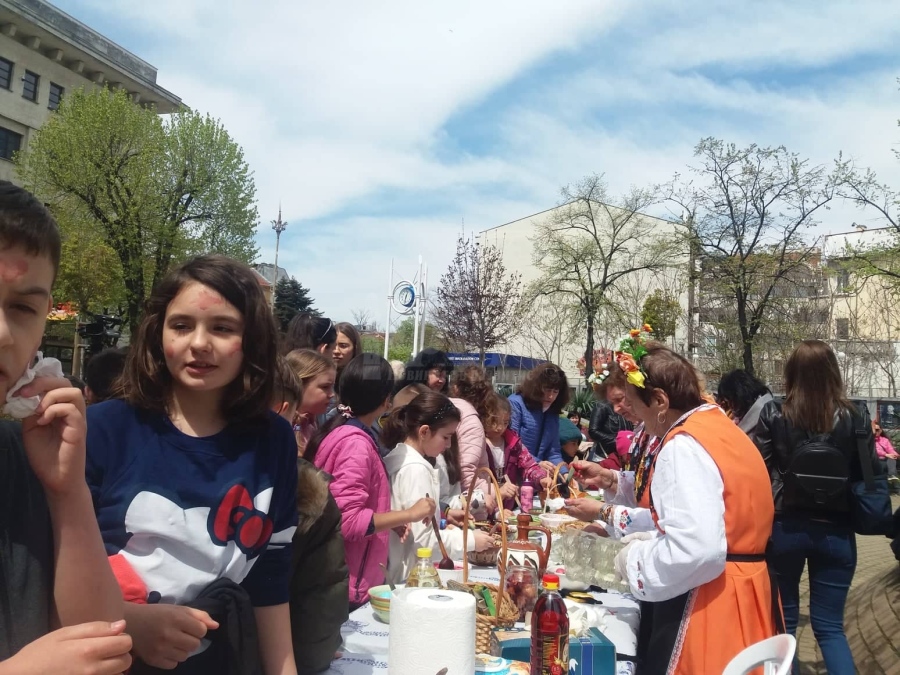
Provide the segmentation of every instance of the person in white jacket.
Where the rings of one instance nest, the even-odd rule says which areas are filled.
[[[390,480],[392,508],[414,503],[427,495],[434,497],[440,495],[440,473],[426,458],[438,458],[449,446],[460,420],[459,412],[449,398],[437,392],[427,392],[419,395],[405,406],[396,406],[383,425],[383,440],[388,447],[395,446],[384,460]],[[440,561],[442,557],[440,546],[431,524],[416,523],[412,525],[408,536],[403,539],[392,532],[390,542],[388,580],[393,583],[403,583],[416,560],[416,549],[423,547],[431,548],[433,560]],[[455,560],[462,560],[463,553],[463,530],[449,526],[439,532],[449,556]],[[483,550],[494,544],[491,535],[476,529],[468,539],[468,550]],[[435,518],[440,519],[439,507],[435,507]]]

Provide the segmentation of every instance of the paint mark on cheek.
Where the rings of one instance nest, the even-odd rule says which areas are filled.
[[[219,294],[207,289],[201,289],[198,293],[195,304],[198,309],[205,311],[213,307],[224,305],[226,301]]]
[[[242,351],[242,343],[238,342],[230,348],[228,352],[228,356],[233,356],[240,355]]]
[[[23,277],[28,271],[28,261],[18,258],[2,257],[0,260],[0,280],[7,283],[14,283]]]
[[[164,348],[164,352],[167,358],[174,358],[175,354],[175,350],[174,346],[167,346]]]

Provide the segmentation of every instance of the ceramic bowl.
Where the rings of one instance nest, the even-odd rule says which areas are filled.
[[[372,607],[374,613],[379,619],[385,623],[389,623],[391,594],[392,592],[389,585],[381,585],[369,589],[369,601]]]
[[[471,551],[467,552],[467,558],[469,563],[473,565],[485,567],[495,566],[497,563],[500,547],[491,547],[481,551]]]

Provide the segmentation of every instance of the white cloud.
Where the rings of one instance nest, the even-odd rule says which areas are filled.
[[[338,318],[347,318],[352,308],[367,306],[380,318],[390,257],[403,258],[413,267],[419,253],[427,258],[434,281],[451,258],[462,217],[473,230],[504,223],[554,205],[559,187],[591,172],[606,172],[613,194],[630,186],[665,181],[692,161],[692,147],[703,136],[714,135],[737,143],[782,144],[817,163],[827,163],[842,149],[900,187],[900,165],[890,152],[898,140],[900,62],[892,50],[900,35],[900,4],[893,0],[834,2],[759,0],[751,3],[647,0],[613,1],[461,0],[440,3],[417,0],[320,2],[211,0],[82,0],[81,6],[121,18],[122,28],[152,45],[139,54],[160,68],[160,82],[194,107],[220,117],[243,148],[256,175],[262,226],[259,238],[264,259],[273,259],[274,236],[267,224],[281,199],[289,224],[278,259],[310,289],[321,307]],[[448,132],[447,121],[471,119],[490,149],[472,147]],[[838,207],[827,214],[829,230],[860,217]],[[821,69],[814,85],[802,69]]]

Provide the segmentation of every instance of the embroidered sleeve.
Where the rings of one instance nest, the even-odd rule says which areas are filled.
[[[651,487],[662,535],[652,540],[636,542],[629,548],[627,570],[632,593],[639,599],[652,602],[668,600],[715,579],[724,571],[727,548],[724,514],[724,485],[715,462],[697,441],[685,434],[678,434],[660,450]]]

